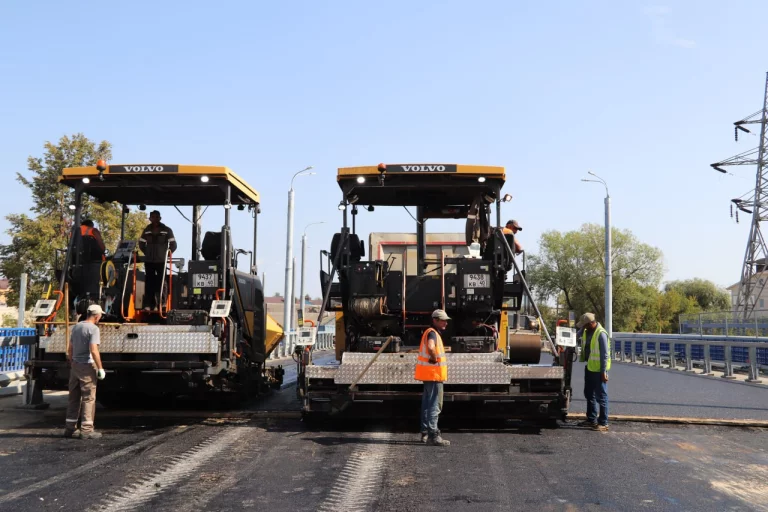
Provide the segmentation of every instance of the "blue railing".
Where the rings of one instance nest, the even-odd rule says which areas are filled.
[[[634,352],[636,356],[642,356],[643,352],[643,341],[622,341],[614,339],[615,351],[621,353],[623,348],[624,354],[631,354],[634,345]],[[731,347],[731,361],[734,363],[740,363],[749,364],[749,348],[745,346],[737,347]],[[757,365],[768,366],[768,342],[755,341]],[[726,362],[725,345],[710,345],[710,359],[714,362]],[[695,341],[691,341],[691,356],[693,360],[702,361],[705,357],[705,350],[704,345],[697,345]],[[674,346],[674,352],[677,358],[683,360],[686,358],[685,344],[676,343]],[[670,343],[665,343],[661,342],[659,346],[660,353],[664,355],[668,355],[670,350]],[[649,341],[647,344],[647,350],[651,353],[656,353],[656,342]]]
[[[747,336],[688,335],[625,333],[613,333],[614,353],[621,360],[639,361],[644,364],[661,365],[664,358],[667,362],[669,368],[678,368],[678,362],[682,360],[686,371],[694,372],[694,365],[703,365],[703,373],[708,375],[712,373],[712,365],[723,367],[725,378],[734,378],[733,368],[747,368],[749,373],[748,382],[761,382],[761,373],[768,372],[768,338]]]
[[[36,335],[35,329],[23,328],[0,328],[0,373],[15,372],[24,370],[24,364],[28,360],[30,352],[30,345],[20,345],[16,342],[19,337],[30,337]]]

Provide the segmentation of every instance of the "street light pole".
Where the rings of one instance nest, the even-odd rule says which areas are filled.
[[[307,172],[313,168],[311,165],[293,174],[288,193],[287,230],[286,255],[286,264],[284,290],[284,329],[287,333],[291,331],[292,317],[292,306],[289,302],[292,296],[293,282],[292,276],[293,272],[293,248],[292,244],[293,240],[294,193],[293,184],[295,178],[301,175],[309,175],[316,174]]]
[[[605,209],[605,318],[606,328],[609,338],[612,338],[612,260],[611,256],[612,244],[610,203],[610,197],[607,183],[601,178],[591,171],[587,172],[597,180],[587,179],[582,179],[582,181],[600,183],[604,185],[606,194],[604,201]]]
[[[324,224],[324,221],[309,223],[305,226],[302,237],[302,249],[301,247],[302,255],[301,277],[300,292],[300,312],[301,310],[300,322],[303,322],[305,317],[305,278],[306,256],[306,247],[307,234],[306,232],[309,227],[315,225]],[[302,327],[303,325],[298,326]]]

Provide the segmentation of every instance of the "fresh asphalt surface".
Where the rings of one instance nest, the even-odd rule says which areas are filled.
[[[378,421],[326,424],[310,427],[298,419],[184,419],[96,417],[97,427],[105,436],[95,441],[66,440],[60,437],[63,414],[15,411],[0,399],[0,510],[118,510],[227,511],[231,510],[298,511],[360,511],[657,510],[768,510],[768,429],[655,425],[614,422],[609,433],[599,433],[567,424],[556,430],[512,423],[443,422],[444,436],[454,444],[447,448],[430,448],[419,443],[415,424]],[[708,417],[765,418],[768,389],[619,364],[613,368],[609,385],[613,413],[688,416],[701,413]],[[248,409],[296,409],[295,387],[288,387],[257,402]],[[574,387],[579,398],[583,365],[578,365]],[[583,412],[583,403],[575,399],[572,411]]]
[[[707,377],[674,370],[641,366],[636,364],[614,362],[609,373],[608,391],[609,397],[609,413],[620,415],[638,415],[729,419],[751,419],[768,420],[768,386],[731,381],[715,377]],[[577,364],[573,374],[572,386],[574,390],[573,411],[584,411],[587,405],[583,398],[584,374],[584,364]]]

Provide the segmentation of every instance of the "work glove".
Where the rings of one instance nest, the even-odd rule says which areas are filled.
[[[104,380],[106,375],[105,370],[103,369],[98,369],[97,372],[97,376],[98,380]]]

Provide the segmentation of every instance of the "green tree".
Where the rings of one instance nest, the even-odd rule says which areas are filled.
[[[73,222],[73,211],[68,208],[75,201],[74,192],[70,188],[59,184],[58,179],[65,167],[94,166],[99,159],[109,160],[111,156],[111,145],[108,141],[93,142],[81,134],[76,134],[71,137],[64,136],[57,143],[45,142],[43,157],[28,157],[28,174],[17,173],[17,180],[30,190],[32,203],[28,213],[11,214],[6,217],[10,227],[5,231],[10,237],[10,243],[0,246],[0,273],[10,280],[9,305],[18,305],[18,291],[21,273],[26,272],[29,276],[28,298],[32,301],[41,294],[45,283],[54,281],[57,258],[63,260],[63,251],[66,247]],[[90,200],[85,194],[83,204],[83,218],[89,218],[97,222],[107,248],[114,251],[120,234],[121,206],[116,204],[101,204]],[[146,222],[143,214],[135,212],[129,215],[126,224],[126,238],[136,239]]]
[[[730,310],[731,306],[731,298],[728,292],[719,287],[711,281],[695,278],[687,280],[672,281],[665,284],[664,290],[668,292],[673,290],[686,297],[693,299],[702,311],[723,311]]]
[[[547,301],[561,294],[567,308],[576,311],[577,315],[589,311],[594,312],[600,319],[604,319],[604,282],[605,276],[604,229],[599,225],[585,224],[579,230],[564,233],[556,231],[545,232],[540,239],[540,253],[529,258],[528,275],[539,300]],[[648,308],[655,299],[663,273],[663,256],[660,250],[639,241],[631,232],[614,228],[612,232],[613,305],[614,331],[634,330],[643,322]]]

